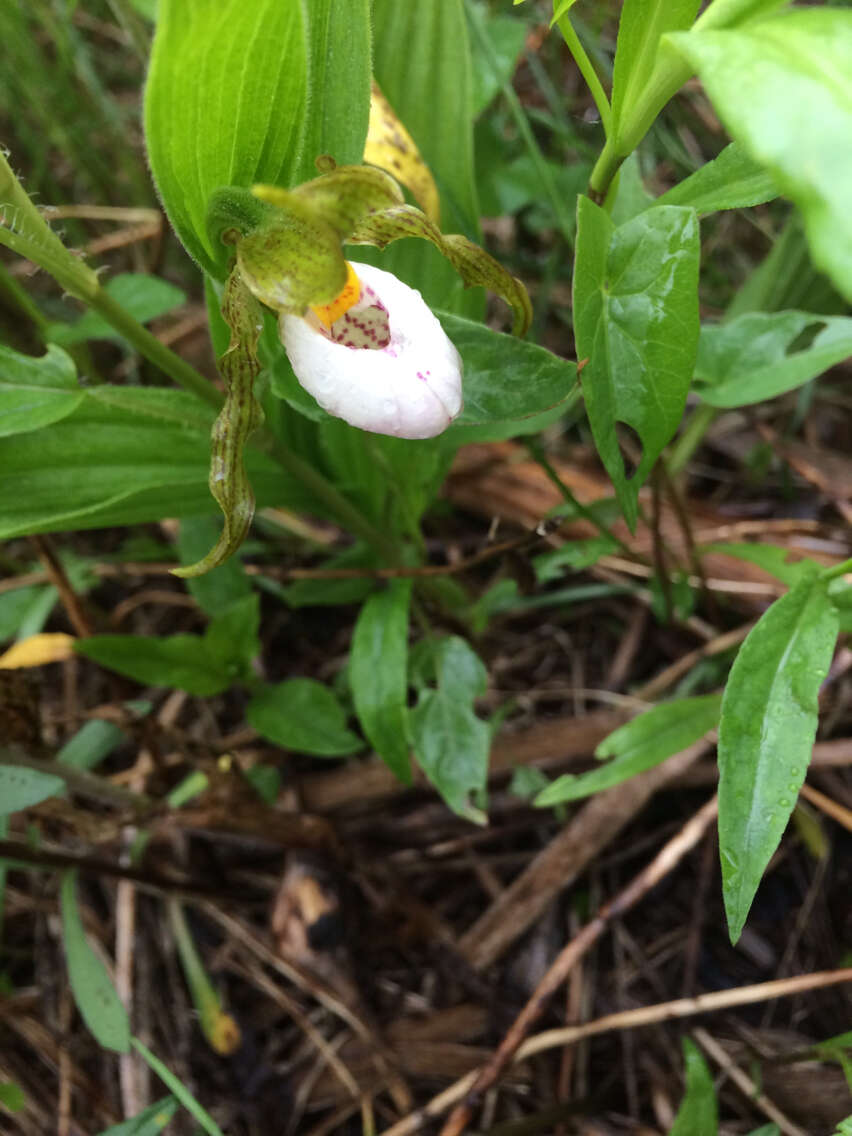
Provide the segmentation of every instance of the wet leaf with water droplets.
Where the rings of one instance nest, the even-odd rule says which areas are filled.
[[[589,359],[581,373],[581,384],[595,444],[616,489],[620,507],[632,529],[636,522],[638,490],[680,423],[697,353],[699,326],[697,287],[699,256],[698,222],[694,210],[668,205],[647,211],[616,228],[607,213],[585,197],[578,199],[578,229],[574,278],[574,304],[577,357]],[[635,473],[628,478],[615,427],[621,423],[635,431],[643,448]]]
[[[827,585],[814,565],[785,596],[771,606],[750,633],[736,657],[724,694],[719,734],[719,838],[726,911],[732,942],[739,937],[761,877],[781,837],[793,807],[809,761],[817,725],[819,688],[831,663],[838,630],[838,614],[827,593]]]

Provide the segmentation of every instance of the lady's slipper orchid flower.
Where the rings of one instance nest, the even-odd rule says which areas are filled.
[[[410,439],[426,439],[443,432],[462,409],[462,363],[457,351],[419,293],[388,272],[366,264],[348,263],[348,280],[340,294],[331,304],[310,308],[304,317],[282,313],[279,322],[282,341],[298,381],[327,412],[365,430]]]

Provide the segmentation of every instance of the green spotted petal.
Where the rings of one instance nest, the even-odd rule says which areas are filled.
[[[289,191],[276,190],[278,207],[263,225],[237,241],[237,264],[245,284],[253,295],[264,304],[278,312],[302,316],[308,307],[330,303],[341,291],[348,277],[338,231],[320,217],[314,208]]]
[[[485,251],[462,235],[455,234],[445,235],[418,209],[403,203],[365,217],[348,238],[351,243],[370,244],[381,248],[398,239],[406,237],[417,237],[430,240],[452,264],[467,286],[479,285],[488,288],[507,302],[514,311],[513,333],[523,335],[528,330],[532,317],[532,308],[526,288],[518,278],[514,277]]]
[[[179,577],[195,577],[210,571],[230,557],[245,539],[254,514],[255,500],[243,461],[243,450],[248,437],[263,422],[263,413],[254,393],[254,383],[260,368],[257,356],[257,347],[263,316],[257,301],[243,283],[239,271],[235,269],[231,273],[225,286],[221,312],[232,333],[229,347],[217,362],[227,387],[226,401],[213,426],[211,440],[210,490],[223,512],[224,524],[220,538],[212,550],[195,564],[172,571]]]

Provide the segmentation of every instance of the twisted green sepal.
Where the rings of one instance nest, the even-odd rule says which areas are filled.
[[[222,303],[222,314],[231,331],[229,347],[217,362],[227,388],[226,401],[213,426],[211,437],[211,463],[208,485],[224,516],[223,531],[217,543],[206,556],[193,565],[172,570],[174,575],[185,578],[202,575],[224,562],[243,543],[254,515],[255,500],[243,461],[243,450],[248,437],[263,423],[263,411],[254,394],[254,383],[260,369],[257,353],[258,340],[263,324],[262,311],[252,293],[244,284],[238,269],[234,267],[226,283]]]
[[[235,244],[238,267],[248,288],[260,302],[278,312],[302,316],[308,307],[330,303],[346,284],[347,271],[341,243],[364,218],[403,201],[402,193],[395,181],[383,171],[366,166],[334,167],[331,159],[325,159],[321,167],[328,172],[291,190],[265,185],[255,186],[251,191],[234,187],[222,188],[212,195],[208,215],[208,226],[214,245]]]
[[[363,219],[347,239],[351,243],[369,244],[381,248],[398,239],[406,237],[418,237],[431,241],[459,273],[466,287],[480,285],[497,294],[509,304],[514,313],[513,334],[523,336],[529,328],[532,318],[532,307],[526,288],[520,280],[512,275],[490,255],[463,235],[457,234],[446,235],[418,209],[406,204],[400,204],[383,210]]]
[[[402,237],[417,237],[431,241],[458,272],[466,286],[482,285],[503,298],[514,309],[514,334],[525,335],[533,315],[527,289],[491,256],[461,234],[445,234],[420,210],[405,203],[399,184],[385,171],[369,166],[334,167],[329,157],[319,163],[326,173],[291,190],[258,184],[251,191],[225,188],[212,196],[208,224],[215,243],[236,244],[237,264],[245,282],[256,298],[275,311],[302,316],[309,307],[330,304],[345,286],[347,275],[342,243],[369,244],[381,248]]]

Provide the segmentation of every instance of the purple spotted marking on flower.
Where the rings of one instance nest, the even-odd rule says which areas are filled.
[[[318,329],[323,336],[332,341],[353,349],[372,349],[379,350],[387,348],[391,341],[391,332],[387,309],[371,287],[362,283],[360,299],[327,329],[321,325]]]

